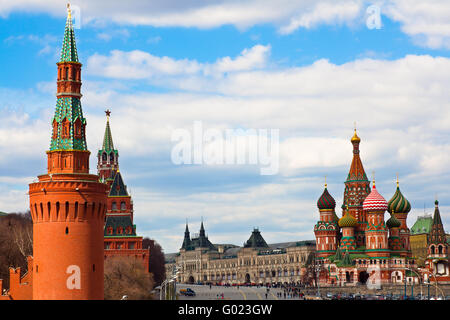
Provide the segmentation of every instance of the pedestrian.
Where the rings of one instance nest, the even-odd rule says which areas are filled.
[[[268,293],[266,291],[265,296],[266,300],[268,297]]]

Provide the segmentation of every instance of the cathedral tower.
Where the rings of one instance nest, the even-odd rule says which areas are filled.
[[[98,176],[89,174],[89,157],[90,153],[87,149],[85,134],[86,120],[83,116],[80,100],[81,76],[81,64],[78,60],[75,38],[70,9],[68,5],[68,13],[61,56],[58,66],[57,83],[57,100],[55,114],[52,121],[53,129],[49,151],[47,151],[48,161],[48,173],[38,176],[38,182],[29,184],[30,209],[33,221],[33,299],[38,300],[49,299],[75,300],[104,299],[104,274],[103,231],[106,208],[107,185],[99,182]]]
[[[393,229],[391,229],[391,234],[393,231],[395,235],[398,231],[398,236],[400,243],[401,249],[400,247],[399,254],[402,256],[407,257],[411,257],[410,236],[410,231],[407,225],[407,218],[408,214],[411,209],[411,205],[409,201],[404,196],[400,190],[399,186],[399,182],[397,178],[397,187],[393,197],[389,200],[388,205],[388,211],[400,222],[400,226],[398,226],[398,230]]]
[[[366,254],[373,257],[385,257],[389,255],[388,242],[388,233],[384,218],[384,214],[388,207],[388,205],[386,201],[378,192],[375,185],[375,181],[373,181],[372,191],[366,198],[363,203],[363,209],[367,219],[367,229],[365,233],[366,243]]]
[[[320,197],[317,202],[317,206],[319,210],[320,216],[319,220],[316,224],[314,228],[314,232],[316,237],[316,249],[319,257],[326,257],[332,255],[336,251],[338,244],[338,238],[339,228],[337,223],[338,219],[335,210],[336,203],[333,197],[329,193],[327,189],[327,185],[325,183],[325,189]]]
[[[353,157],[348,176],[345,182],[345,186],[342,209],[343,209],[343,217],[347,212],[356,219],[357,223],[355,227],[354,234],[358,247],[365,246],[365,238],[364,233],[366,229],[366,225],[367,219],[364,211],[363,210],[363,202],[370,192],[370,183],[364,170],[360,155],[359,145],[361,140],[358,136],[355,128],[353,137],[350,140],[353,146]]]

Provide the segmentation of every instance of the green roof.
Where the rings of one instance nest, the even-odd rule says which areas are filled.
[[[52,122],[57,124],[57,129],[56,136],[51,138],[50,151],[59,150],[79,150],[86,151],[87,147],[84,129],[85,131],[86,120],[83,115],[80,99],[75,97],[58,97],[56,105],[55,114]],[[70,124],[68,137],[63,137],[63,124],[65,120]],[[77,138],[75,135],[75,123],[79,120],[81,133]]]
[[[430,233],[432,224],[433,224],[433,218],[430,216],[419,216],[417,220],[411,228],[411,235],[426,234]]]
[[[114,149],[114,145],[113,143],[111,131],[109,123],[109,120],[107,120],[105,131],[102,148],[103,149],[99,150],[99,154],[103,153],[104,152],[108,153],[113,152],[117,155],[118,151]]]
[[[111,237],[116,237],[121,236],[125,237],[136,236],[136,231],[133,225],[131,220],[131,216],[115,216],[107,215],[104,230],[104,236]],[[126,234],[128,233],[125,232],[128,226],[130,229],[131,233]],[[121,227],[122,229],[122,234],[118,233],[118,229]],[[112,234],[108,233],[108,228],[112,228]]]
[[[124,184],[121,174],[119,171],[117,171],[113,182],[108,196],[129,196],[129,195]]]
[[[74,29],[72,23],[71,11],[68,8],[68,15],[67,17],[63,43],[61,53],[61,57],[60,62],[79,62],[78,59]]]

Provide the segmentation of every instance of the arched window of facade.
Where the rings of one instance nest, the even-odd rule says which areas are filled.
[[[126,210],[126,204],[123,200],[121,203],[121,209],[122,211]]]
[[[116,202],[112,202],[112,209],[113,211],[117,210],[117,203]]]

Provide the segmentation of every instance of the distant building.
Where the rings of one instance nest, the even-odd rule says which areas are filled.
[[[102,147],[98,152],[98,174],[102,182],[108,184],[108,190],[106,218],[104,230],[104,251],[105,259],[114,256],[121,256],[128,257],[139,260],[147,271],[149,270],[149,249],[143,249],[143,237],[136,234],[136,226],[133,221],[133,201],[124,183],[123,178],[119,170],[119,152],[114,147],[109,121],[110,111],[106,110],[107,120]]]
[[[175,267],[179,268],[178,281],[182,283],[227,284],[233,285],[251,283],[264,285],[275,283],[300,283],[309,257],[315,250],[315,241],[301,241],[267,244],[259,231],[256,227],[249,238],[242,247],[230,244],[212,244],[206,235],[202,221],[200,229],[200,234],[191,238],[187,224],[182,247],[178,253],[166,254],[166,269],[167,277],[171,276]]]
[[[418,266],[423,267],[425,266],[425,261],[427,257],[428,253],[429,239],[429,235],[431,231],[431,228],[433,221],[432,215],[425,215],[423,216],[419,216],[414,224],[411,229],[410,239],[412,256],[416,259]]]

